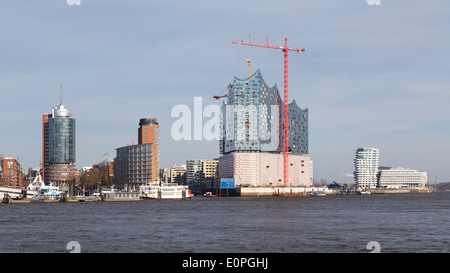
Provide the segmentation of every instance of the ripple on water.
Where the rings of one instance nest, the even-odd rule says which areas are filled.
[[[294,252],[368,252],[365,247],[369,241],[379,241],[382,252],[450,252],[448,225],[450,218],[449,193],[438,194],[416,194],[357,196],[329,196],[322,198],[208,198],[196,197],[188,201],[108,202],[3,205],[0,211],[0,228],[2,232],[0,252],[67,252],[66,246],[69,241],[79,241],[82,252],[228,252],[273,252],[277,253]]]

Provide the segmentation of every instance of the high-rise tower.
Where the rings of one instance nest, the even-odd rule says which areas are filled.
[[[42,175],[43,175],[45,184],[51,183],[60,186],[71,180],[76,176],[75,157],[75,119],[71,117],[71,111],[64,106],[61,101],[59,106],[53,108],[51,114],[42,114],[43,140],[42,150],[43,154]]]
[[[375,148],[365,147],[356,149],[354,164],[355,169],[354,172],[354,179],[356,184],[361,188],[375,188],[377,185],[377,177],[379,164],[379,160],[380,150]]]
[[[151,144],[151,148],[152,152],[151,157],[152,167],[151,165],[152,172],[151,180],[154,181],[159,177],[160,159],[160,130],[158,122],[156,118],[142,118],[139,123],[138,136],[138,145],[145,144]]]
[[[157,119],[149,118],[140,119],[138,133],[138,144],[134,145],[129,145],[122,147],[116,149],[117,156],[114,160],[114,170],[115,184],[118,189],[136,190],[140,186],[154,181],[159,180],[160,164],[159,166],[160,159],[159,157],[160,149],[159,145],[160,137],[159,127]]]

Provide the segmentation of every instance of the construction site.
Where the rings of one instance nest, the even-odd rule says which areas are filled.
[[[267,48],[281,50],[283,58],[283,71],[284,75],[283,90],[283,98],[281,98],[277,85],[267,85],[262,76],[262,72],[258,69],[252,73],[251,60],[247,60],[248,64],[248,77],[242,79],[235,77],[233,82],[228,85],[227,95],[214,95],[215,100],[224,99],[222,110],[223,117],[221,126],[223,138],[219,142],[221,155],[219,159],[219,179],[234,179],[234,188],[239,189],[239,193],[233,192],[241,196],[250,195],[256,196],[265,195],[302,195],[308,192],[324,191],[324,188],[314,190],[312,181],[313,177],[313,164],[309,155],[308,134],[308,109],[301,109],[294,100],[289,103],[288,62],[289,52],[304,53],[305,49],[288,48],[288,39],[284,38],[284,46],[272,45],[266,35],[266,43],[253,43],[249,33],[249,41],[232,41],[233,44]],[[208,189],[213,190],[213,185]]]

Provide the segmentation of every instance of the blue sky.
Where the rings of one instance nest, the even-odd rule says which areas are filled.
[[[282,51],[231,44],[233,40],[246,40],[250,32],[254,41],[264,42],[266,34],[272,43],[280,45],[286,36],[292,47],[307,49],[303,54],[289,54],[289,76],[290,100],[295,99],[300,107],[309,109],[310,155],[314,163],[314,178],[350,182],[356,147],[367,146],[381,148],[380,165],[411,168],[429,172],[430,182],[450,181],[450,108],[447,104],[450,100],[450,37],[450,2],[443,0],[419,1],[381,0],[381,6],[369,6],[366,0],[270,1],[261,0],[243,1],[141,1],[81,0],[80,6],[69,6],[65,0],[32,1],[0,0],[0,153],[18,158],[24,168],[39,166],[41,158],[41,115],[59,104],[61,83],[63,87],[63,102],[77,120],[77,167],[89,166],[105,159],[104,154],[114,158],[116,148],[136,142],[139,118],[158,117],[161,129],[161,168],[196,158],[214,158],[219,156],[218,141],[174,141],[170,134],[171,125],[178,119],[169,116],[174,105],[183,104],[193,107],[194,97],[202,96],[204,106],[218,102],[211,97],[225,91],[234,76],[244,77],[247,72],[247,59],[252,59],[252,70],[260,69],[267,84],[282,87],[283,75]]]

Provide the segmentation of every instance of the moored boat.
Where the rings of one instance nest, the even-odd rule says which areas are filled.
[[[140,193],[139,197],[142,199],[189,199],[194,196],[188,186],[182,185],[178,185],[174,183],[161,183],[157,182],[149,185],[142,186],[141,185],[139,189]]]
[[[211,193],[213,192],[206,192],[206,194],[205,192],[203,196],[208,197],[215,197],[217,196]]]
[[[314,196],[326,196],[325,192],[323,191],[311,191],[309,194],[309,195]]]
[[[40,174],[28,185],[27,190],[27,195],[30,195],[33,200],[33,198],[37,200],[42,199],[38,197],[42,197],[46,199],[56,200],[61,198],[62,191],[57,186],[47,185],[42,181],[42,178]]]

